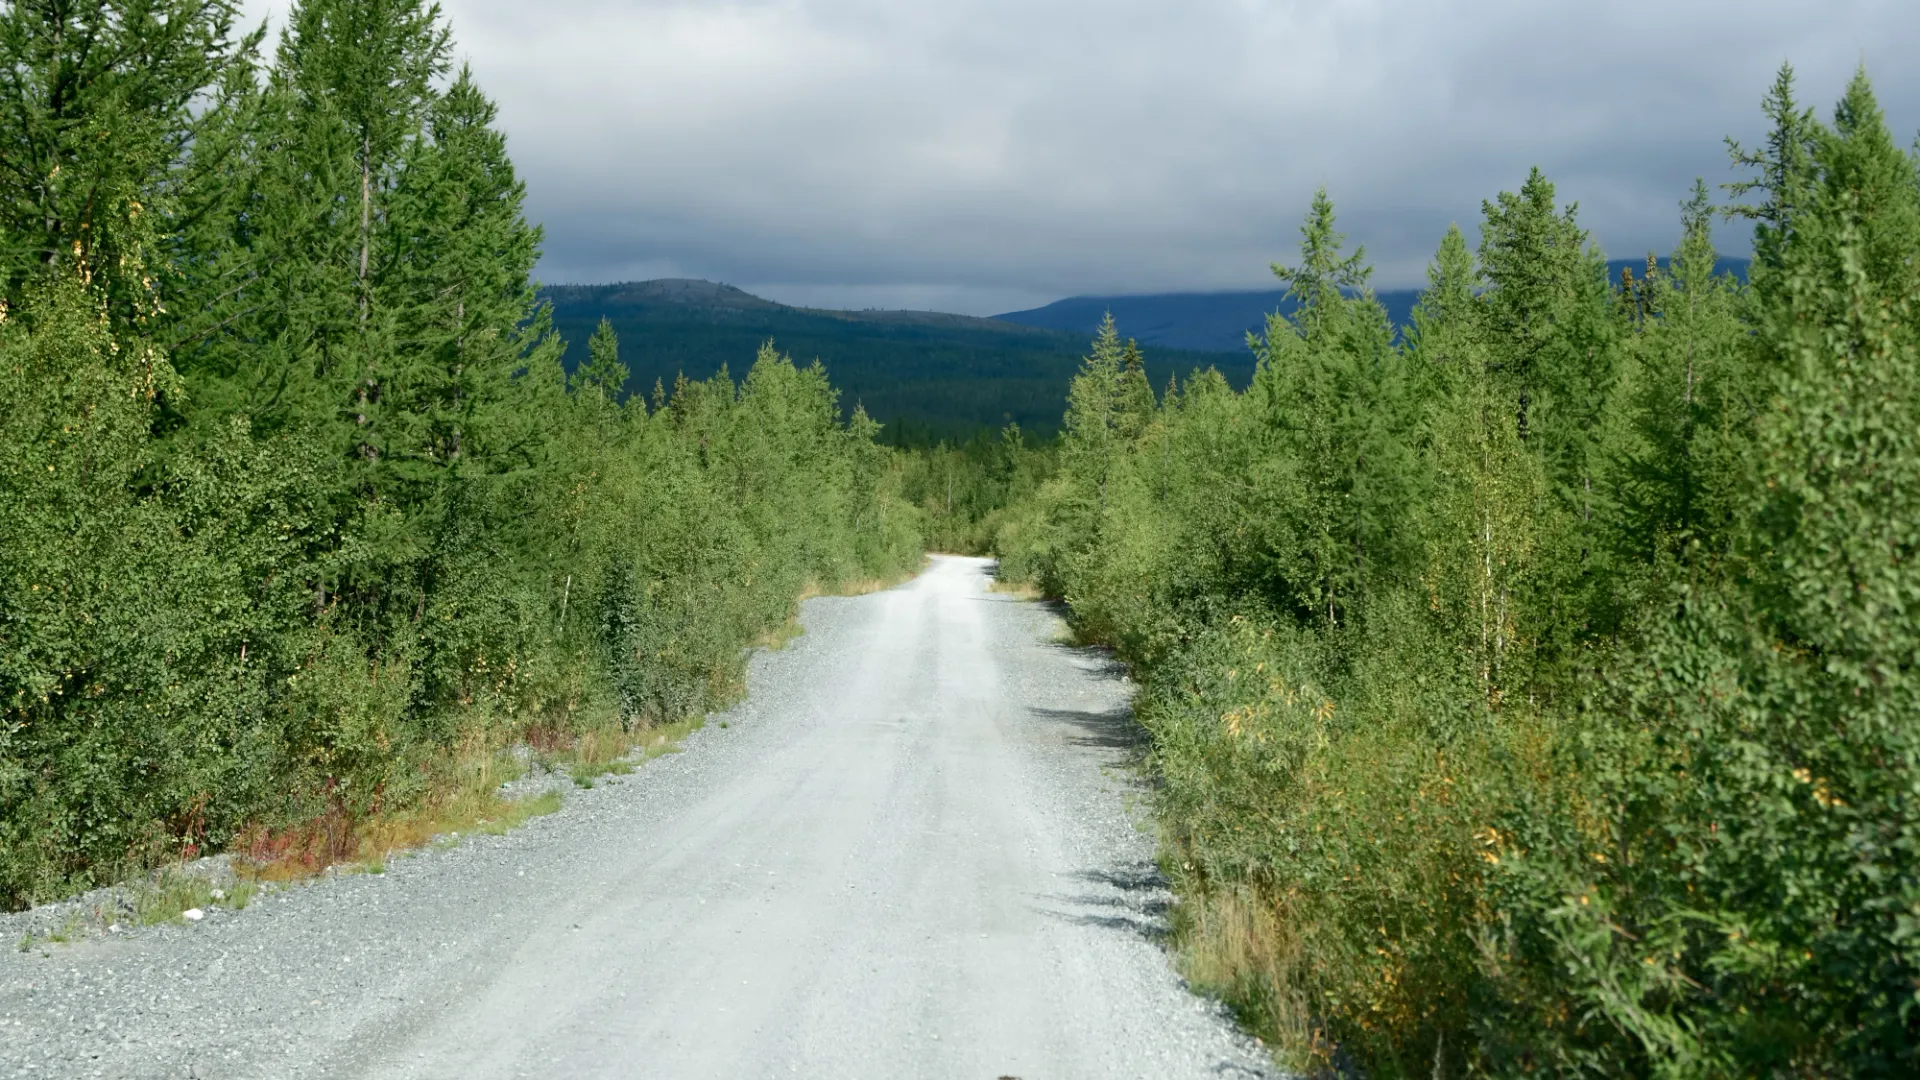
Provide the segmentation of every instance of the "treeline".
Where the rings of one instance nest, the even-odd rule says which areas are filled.
[[[1920,193],[1915,157],[1894,142],[1863,74],[1824,124],[1796,101],[1786,68],[1765,100],[1771,135],[1733,158],[1751,171],[1722,210],[1700,185],[1682,210],[1683,242],[1668,264],[1610,279],[1601,254],[1540,173],[1484,205],[1477,252],[1456,227],[1443,238],[1410,331],[1397,336],[1369,289],[1364,254],[1346,251],[1324,192],[1307,215],[1298,265],[1276,270],[1300,306],[1257,339],[1258,375],[1244,393],[1205,371],[1156,397],[1109,324],[1073,386],[1059,468],[999,541],[1005,569],[1066,598],[1083,633],[1110,643],[1138,670],[1188,974],[1229,1001],[1297,1067],[1353,1061],[1370,1076],[1896,1076],[1920,1072]],[[1751,284],[1716,273],[1712,226],[1721,211],[1753,225]]]
[[[937,442],[900,455],[898,495],[920,511],[920,525],[926,545],[931,551],[979,555],[993,552],[995,544],[1013,541],[1021,509],[1035,497],[1043,481],[1052,473],[1058,456],[1057,439],[1032,441],[1017,424],[1010,424],[997,433],[978,428],[965,440]]]
[[[15,0],[0,9],[0,899],[10,908],[71,891],[154,861],[221,847],[243,828],[360,820],[425,800],[448,759],[534,736],[547,743],[686,717],[733,691],[747,641],[786,619],[804,586],[893,573],[919,559],[918,513],[895,497],[898,470],[863,413],[844,424],[826,375],[764,349],[742,382],[722,374],[619,404],[627,375],[610,332],[569,380],[529,275],[540,245],[490,104],[467,71],[450,67],[451,37],[437,7],[414,0],[302,0],[267,61],[261,31],[239,33],[229,0]]]

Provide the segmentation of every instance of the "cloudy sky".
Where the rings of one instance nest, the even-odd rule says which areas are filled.
[[[1351,241],[1366,244],[1382,287],[1415,284],[1449,221],[1472,227],[1481,202],[1541,165],[1610,253],[1625,257],[1672,245],[1679,203],[1695,176],[1731,180],[1722,138],[1760,135],[1759,99],[1783,59],[1799,70],[1804,97],[1826,113],[1855,65],[1865,62],[1902,142],[1920,128],[1920,3],[1902,0],[843,0],[442,0],[463,58],[495,100],[547,243],[539,276],[557,284],[685,275],[723,281],[788,302],[847,307],[924,307],[985,315],[1077,294],[1269,287],[1268,264],[1295,251],[1298,222],[1316,185],[1329,188]]]

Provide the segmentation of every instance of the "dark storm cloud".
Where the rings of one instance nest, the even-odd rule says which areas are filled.
[[[1077,293],[1267,286],[1269,261],[1291,257],[1299,219],[1316,185],[1328,186],[1352,242],[1366,243],[1383,285],[1414,283],[1449,221],[1472,227],[1482,201],[1541,165],[1612,254],[1669,247],[1691,178],[1732,179],[1720,139],[1760,135],[1759,98],[1783,58],[1800,69],[1804,95],[1825,112],[1856,64],[1866,62],[1897,132],[1920,124],[1920,80],[1905,63],[1920,43],[1920,4],[1883,2],[1424,2],[941,0],[642,0],[638,2],[449,0],[459,50],[495,98],[548,243],[540,274],[550,281],[599,281],[679,274],[717,278],[802,303],[994,311]]]

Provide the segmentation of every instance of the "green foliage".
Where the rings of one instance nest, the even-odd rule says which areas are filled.
[[[222,0],[30,0],[0,9],[0,156],[7,162],[0,183],[0,296],[16,306],[49,267],[87,268],[119,320],[152,313],[152,238],[205,212],[204,177],[187,163],[218,157],[218,151],[200,146],[229,122],[239,100],[230,77],[248,70],[260,37],[234,35],[239,6]]]
[[[4,192],[5,288],[0,314],[0,898],[20,906],[275,828],[326,836],[433,802],[454,757],[524,739],[546,747],[688,718],[737,692],[744,646],[785,620],[806,587],[887,576],[919,559],[921,514],[899,498],[900,467],[863,411],[844,424],[826,375],[763,347],[745,380],[682,381],[654,407],[617,397],[624,378],[611,328],[593,338],[594,361],[567,386],[550,320],[529,279],[540,242],[488,101],[464,69],[442,84],[451,39],[437,8],[407,0],[311,0],[295,6],[271,69],[260,73],[225,4],[8,8],[0,39],[7,75],[0,102],[21,126],[0,145],[0,176],[43,180]]]
[[[1005,569],[1067,598],[1080,633],[1111,643],[1143,678],[1136,711],[1152,735],[1167,869],[1184,897],[1177,923],[1189,976],[1226,998],[1298,1068],[1327,1067],[1338,1049],[1373,1075],[1759,1076],[1912,1074],[1920,1041],[1919,702],[1914,699],[1920,495],[1920,170],[1891,140],[1864,75],[1850,85],[1830,128],[1799,109],[1786,68],[1765,103],[1776,130],[1762,151],[1733,155],[1758,171],[1741,212],[1759,223],[1753,288],[1718,275],[1705,185],[1683,205],[1680,250],[1611,285],[1600,256],[1540,173],[1485,205],[1478,255],[1449,230],[1407,334],[1393,341],[1321,194],[1309,209],[1297,268],[1277,268],[1299,306],[1252,342],[1259,370],[1244,394],[1204,372],[1169,390],[1145,421],[1117,419],[1118,328],[1105,326],[1070,395],[1060,469],[1003,517],[996,541]]]
[[[975,554],[992,554],[997,537],[1012,525],[1014,513],[1029,502],[1053,468],[1057,451],[1049,445],[1030,446],[1019,425],[1011,424],[997,433],[981,431],[959,445],[945,443],[903,454],[898,481],[900,497],[921,510],[926,543],[931,550]]]

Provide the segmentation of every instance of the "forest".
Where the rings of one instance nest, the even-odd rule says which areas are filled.
[[[1920,1071],[1920,695],[1920,170],[1889,130],[1863,71],[1824,121],[1797,99],[1790,67],[1764,95],[1765,142],[1729,148],[1740,177],[1718,206],[1703,181],[1680,206],[1678,251],[1617,275],[1540,171],[1482,205],[1476,246],[1457,226],[1442,237],[1409,327],[1397,333],[1371,290],[1364,249],[1348,249],[1324,190],[1305,214],[1297,260],[1275,269],[1295,304],[1253,341],[1258,369],[1244,392],[1204,370],[1158,392],[1110,320],[1073,383],[1055,466],[1031,491],[974,516],[1005,575],[1063,599],[1081,639],[1111,646],[1137,675],[1181,964],[1300,1071],[1357,1068],[1366,1076],[1910,1076]],[[1746,280],[1716,271],[1715,226],[1751,228],[1754,256]]]
[[[744,645],[787,622],[802,591],[901,574],[921,561],[919,514],[898,497],[898,468],[859,408],[848,417],[820,366],[799,367],[768,346],[738,358],[745,375],[678,381],[658,399],[620,397],[628,377],[610,328],[593,335],[571,375],[530,276],[540,246],[490,101],[453,56],[452,33],[437,7],[414,0],[303,0],[271,48],[227,0],[22,0],[0,7],[0,902],[16,908],[196,854],[241,847],[324,866],[441,800],[489,798],[509,747],[622,749],[651,727],[684,720],[739,692]]]
[[[16,909],[212,851],[251,851],[316,866],[348,859],[449,800],[486,800],[526,751],[614,756],[741,693],[744,654],[789,626],[798,597],[904,577],[930,548],[995,554],[1002,577],[1060,601],[1080,642],[1107,647],[1134,672],[1179,964],[1294,1069],[1397,1076],[1912,1076],[1920,1071],[1920,164],[1894,137],[1862,71],[1826,117],[1799,101],[1790,67],[1764,93],[1765,141],[1728,149],[1741,178],[1718,200],[1703,181],[1679,205],[1679,248],[1616,271],[1541,171],[1481,205],[1476,237],[1448,229],[1405,326],[1389,316],[1323,190],[1306,211],[1297,259],[1275,269],[1288,297],[1253,340],[1251,382],[1206,368],[1161,385],[1110,317],[1069,383],[1060,424],[926,421],[922,449],[888,447],[862,404],[752,331],[733,369],[636,388],[612,320],[570,322],[573,357],[531,275],[542,245],[488,98],[455,56],[448,22],[423,0],[298,0],[275,39],[242,25],[235,0],[11,0],[0,16],[0,906]],[[1752,263],[1731,275],[1715,244],[1731,227],[1752,232]],[[959,402],[1005,413],[1000,387]]]
[[[1057,434],[1064,395],[1085,350],[1085,334],[1028,327],[1002,321],[918,311],[824,311],[777,304],[727,286],[669,279],[609,286],[548,286],[539,295],[552,303],[554,328],[571,343],[561,360],[569,371],[586,358],[584,344],[599,321],[605,318],[629,347],[624,351],[632,393],[649,394],[656,381],[669,387],[679,374],[703,379],[749,355],[770,338],[802,362],[818,359],[829,366],[846,401],[858,404],[883,425],[880,440],[891,445],[916,447],[966,441],[979,432],[1014,423],[1035,436]],[[1153,358],[1169,371],[1216,365],[1239,387],[1251,377],[1252,359],[1241,347],[1236,355],[1157,349]]]

